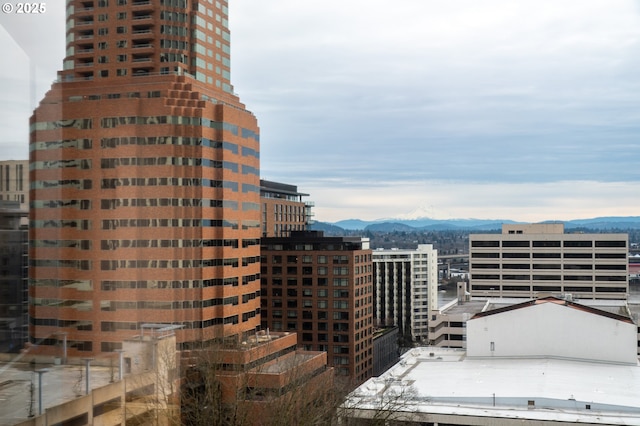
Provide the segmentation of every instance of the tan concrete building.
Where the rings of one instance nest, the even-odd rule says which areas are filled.
[[[626,299],[628,292],[628,235],[619,233],[588,234],[582,233],[565,233],[563,224],[531,224],[527,225],[503,225],[501,234],[473,234],[469,236],[470,252],[470,292],[472,296],[502,297],[522,297],[533,298],[543,294],[571,294],[578,298],[611,299]]]
[[[12,201],[20,203],[20,208],[27,209],[29,204],[29,164],[28,160],[8,160],[4,161],[0,161],[0,201]]]

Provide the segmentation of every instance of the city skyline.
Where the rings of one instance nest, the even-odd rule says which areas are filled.
[[[324,2],[300,3],[284,0],[266,3],[251,0],[231,3],[232,80],[244,102],[260,119],[262,150],[261,178],[295,184],[315,202],[316,220],[331,222],[355,217],[366,220],[390,217],[475,218],[508,218],[521,221],[564,220],[601,216],[636,216],[640,201],[632,196],[640,178],[634,153],[639,95],[637,50],[640,45],[639,8],[631,1],[517,2],[492,1],[479,5],[463,0],[441,4],[407,0],[390,8],[380,1]],[[42,16],[1,15],[0,36],[14,65],[0,71],[3,92],[0,144],[1,159],[27,158],[27,120],[36,99],[40,99],[61,67],[64,52],[64,12],[50,4]],[[51,35],[44,39],[32,32],[32,23]]]

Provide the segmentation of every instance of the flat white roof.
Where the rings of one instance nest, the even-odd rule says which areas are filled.
[[[384,396],[394,394],[405,402],[397,405],[399,412],[436,413],[448,415],[548,420],[601,424],[640,425],[640,366],[588,362],[566,359],[540,358],[512,358],[472,359],[466,358],[464,350],[426,347],[413,349],[405,354],[397,364],[380,377],[368,380],[351,394],[345,405],[354,404],[359,409],[376,409]]]

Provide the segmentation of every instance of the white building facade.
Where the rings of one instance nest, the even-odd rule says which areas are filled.
[[[378,326],[399,326],[400,335],[415,342],[426,341],[428,337],[429,327],[429,310],[437,308],[438,261],[437,256],[437,250],[430,244],[420,244],[416,250],[393,249],[389,250],[375,250],[372,254],[374,283],[374,319]]]

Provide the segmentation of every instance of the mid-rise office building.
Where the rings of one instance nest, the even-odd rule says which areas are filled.
[[[398,326],[400,335],[406,340],[415,342],[427,340],[429,329],[429,311],[437,308],[438,274],[438,265],[437,252],[431,244],[420,244],[416,250],[376,250],[372,253],[374,285],[374,318],[377,326]]]
[[[470,253],[470,293],[474,296],[534,298],[542,294],[571,294],[580,299],[588,298],[599,299],[626,299],[628,292],[628,235],[620,233],[589,234],[585,233],[565,233],[563,224],[543,224],[515,225],[503,225],[501,234],[473,234],[469,235]]]
[[[261,192],[262,214],[262,237],[284,237],[289,236],[292,231],[306,231],[312,222],[312,211],[313,203],[309,201],[303,201],[303,197],[309,196],[309,194],[298,192],[297,186],[265,180],[260,180]]]
[[[0,201],[6,201],[19,202],[20,208],[27,209],[29,200],[29,182],[28,178],[29,174],[29,164],[28,160],[6,160],[0,162]]]
[[[262,327],[275,331],[296,331],[298,335],[298,344],[306,350],[318,350],[327,352],[329,365],[333,366],[338,375],[346,376],[359,383],[372,376],[373,298],[373,287],[371,257],[368,239],[357,237],[325,237],[321,231],[292,232],[290,237],[262,238],[262,261]]]

